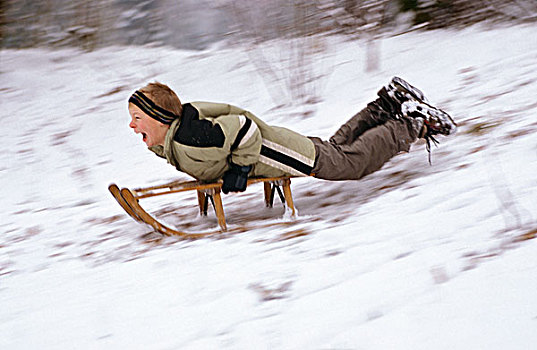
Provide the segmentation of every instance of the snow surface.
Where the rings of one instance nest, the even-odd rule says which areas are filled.
[[[537,240],[533,239],[537,231],[537,25],[528,24],[506,28],[473,27],[460,31],[448,30],[411,33],[381,40],[382,70],[373,74],[363,73],[365,44],[329,38],[329,55],[318,55],[319,62],[333,70],[323,83],[323,99],[311,118],[299,118],[302,107],[273,108],[272,98],[245,51],[239,47],[221,47],[201,52],[171,50],[166,48],[115,47],[88,53],[75,50],[3,50],[0,57],[1,129],[6,146],[0,156],[0,349],[264,349],[531,349],[537,344]],[[292,189],[301,219],[291,226],[252,229],[243,233],[191,241],[163,238],[126,216],[106,190],[109,183],[137,187],[188,178],[147,151],[139,136],[128,129],[127,98],[132,91],[153,79],[170,84],[184,100],[224,101],[250,109],[268,122],[326,138],[354,113],[363,107],[394,74],[421,88],[431,100],[453,115],[460,127],[457,136],[442,138],[429,166],[423,142],[413,146],[410,153],[397,156],[379,171],[360,181],[331,182],[308,178],[294,180]],[[224,204],[230,225],[281,220],[282,208],[264,209],[260,186],[255,185],[244,194],[225,196]],[[217,227],[213,213],[206,219],[196,217],[195,194],[183,194],[146,202],[145,207],[174,224],[188,222],[191,230]]]

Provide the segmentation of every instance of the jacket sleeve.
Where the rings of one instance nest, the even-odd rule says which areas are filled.
[[[246,116],[241,114],[229,114],[220,116],[214,120],[216,124],[220,125],[225,135],[226,140],[224,145],[225,149],[229,151],[229,161],[240,166],[251,165],[258,162],[262,144],[262,138],[259,129],[254,121]]]
[[[205,102],[193,102],[192,104],[198,109],[201,118],[206,118],[212,120],[214,124],[219,125],[225,135],[225,140],[223,149],[228,160],[238,165],[244,166],[253,164],[258,161],[262,144],[262,136],[254,117],[250,119],[251,113],[238,107],[229,104]]]

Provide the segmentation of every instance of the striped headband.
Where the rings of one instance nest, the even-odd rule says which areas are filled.
[[[176,119],[180,117],[172,112],[158,106],[140,91],[135,91],[129,99],[129,103],[132,103],[141,109],[145,113],[152,118],[164,124],[170,125]]]

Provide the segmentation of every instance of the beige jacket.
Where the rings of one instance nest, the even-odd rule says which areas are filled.
[[[315,148],[313,142],[308,138],[288,129],[282,127],[270,126],[246,110],[227,104],[204,102],[191,102],[183,105],[183,112],[181,118],[174,121],[167,132],[164,146],[150,147],[152,151],[164,158],[178,169],[200,180],[211,181],[221,178],[231,162],[242,166],[253,165],[249,176],[262,177],[287,176],[310,176],[315,160]]]

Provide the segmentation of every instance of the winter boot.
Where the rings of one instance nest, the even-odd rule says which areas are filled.
[[[418,89],[414,87],[404,80],[398,77],[394,77],[389,84],[380,89],[377,94],[379,97],[379,102],[384,109],[392,113],[396,119],[400,119],[402,115],[401,105],[408,100],[414,100],[428,103],[428,102],[424,94]]]
[[[401,106],[402,115],[407,118],[417,119],[422,118],[427,129],[426,135],[434,136],[438,134],[449,135],[456,132],[456,124],[450,116],[445,112],[428,104],[410,100],[403,103]]]
[[[386,88],[388,95],[394,100],[400,104],[408,100],[417,100],[422,102],[429,103],[422,91],[415,87],[410,84],[403,79],[398,77],[393,77],[391,81]]]
[[[380,90],[378,94],[381,99],[389,103],[392,110],[396,115],[396,119],[403,118],[410,122],[413,128],[422,128],[418,133],[418,137],[426,139],[427,145],[427,150],[429,153],[429,162],[430,160],[430,150],[431,142],[438,144],[434,136],[440,134],[445,135],[449,135],[456,132],[456,124],[450,116],[445,112],[431,105],[426,98],[421,90],[416,88],[404,80],[398,77],[394,77],[391,82]]]

